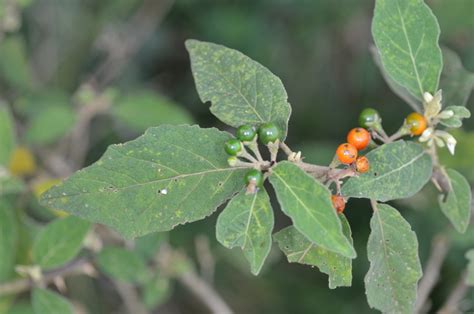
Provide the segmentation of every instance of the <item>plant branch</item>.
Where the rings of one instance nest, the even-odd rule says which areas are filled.
[[[121,298],[128,313],[139,314],[145,314],[149,313],[149,312],[142,303],[134,286],[126,282],[113,281],[115,287]]]
[[[459,312],[459,304],[464,298],[468,292],[470,288],[466,283],[467,275],[467,270],[464,270],[459,279],[454,289],[448,297],[446,301],[442,307],[438,312],[440,314],[450,314]]]
[[[427,301],[429,296],[439,279],[440,271],[447,254],[449,250],[450,244],[448,240],[445,235],[439,234],[434,237],[432,241],[431,252],[424,269],[424,275],[418,286],[417,299],[415,307],[415,313],[420,313],[424,309],[428,307]]]
[[[89,260],[85,258],[81,258],[72,262],[64,267],[47,272],[45,272],[39,282],[37,283],[30,279],[29,278],[21,279],[1,284],[0,285],[0,296],[15,294],[27,291],[31,289],[37,285],[46,285],[54,281],[55,277],[65,277],[83,274],[90,274],[90,264]]]

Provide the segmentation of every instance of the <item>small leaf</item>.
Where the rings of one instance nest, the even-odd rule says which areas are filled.
[[[421,0],[377,0],[372,25],[372,33],[384,67],[387,72],[396,83],[406,88],[412,95],[421,101],[425,91],[433,94],[437,91],[442,65],[442,55],[438,42],[440,31],[438,23],[430,8]]]
[[[443,126],[454,128],[458,128],[462,126],[462,119],[469,118],[470,118],[471,114],[469,110],[467,108],[460,106],[449,106],[444,109],[444,111],[452,110],[454,114],[451,118],[447,119],[443,119],[439,121]]]
[[[337,216],[336,212],[332,205],[330,191],[324,186],[295,165],[289,162],[281,162],[273,169],[270,177],[270,181],[274,188],[282,210],[287,215],[291,218],[296,229],[304,235],[308,240],[321,247],[350,258],[356,258],[356,253],[352,245],[343,233],[341,223]]]
[[[244,124],[257,125],[269,122],[274,122],[286,133],[291,110],[285,89],[280,79],[263,66],[237,51],[220,45],[194,40],[186,40],[186,47],[190,54],[191,60],[191,66],[199,96],[203,102],[211,101],[211,112],[222,121],[231,126],[237,127]]]
[[[277,241],[280,248],[286,255],[290,263],[299,263],[318,267],[320,271],[329,275],[329,288],[333,289],[340,286],[351,286],[352,278],[352,260],[342,256],[333,252],[317,246],[310,241],[294,227],[290,226],[280,231],[274,235],[274,239]],[[353,243],[351,235],[350,225],[344,215],[340,214],[339,217],[341,221],[344,233],[348,240]]]
[[[31,86],[31,79],[32,77],[28,62],[27,49],[24,39],[18,35],[13,36],[9,36],[3,39],[0,48],[0,77],[3,77],[13,87],[23,90],[29,89]]]
[[[164,232],[155,232],[136,239],[135,242],[134,251],[141,255],[145,260],[149,260],[153,258],[159,249],[162,244],[167,241],[168,237],[168,233]]]
[[[421,190],[431,177],[432,171],[432,161],[429,155],[425,153],[422,146],[413,142],[397,141],[397,142],[386,144],[373,150],[366,155],[370,164],[370,169],[368,172],[355,177],[351,177],[342,187],[342,194],[347,197],[364,198],[369,198],[384,201],[409,197]]]
[[[141,92],[136,92],[121,98],[116,106],[111,110],[114,116],[133,130],[139,132],[144,132],[147,128],[164,124],[181,124],[192,123],[192,118],[189,113],[180,106],[179,105],[164,97],[151,91],[143,91]]]
[[[470,249],[466,254],[466,258],[469,260],[467,270],[467,277],[466,281],[467,285],[472,286],[474,286],[474,249]]]
[[[274,217],[269,197],[264,189],[260,189],[257,193],[247,195],[244,190],[234,197],[219,216],[217,221],[216,232],[216,237],[219,242],[227,248],[240,247],[251,266],[251,271],[255,276],[259,273],[270,251],[272,242],[271,237],[272,231],[274,224]]]
[[[161,277],[159,273],[142,287],[142,296],[143,302],[147,308],[151,310],[162,304],[167,300],[170,295],[170,283],[169,279],[162,276]]]
[[[97,262],[100,269],[103,272],[114,279],[136,283],[145,281],[148,275],[148,270],[146,266],[145,261],[142,257],[135,252],[118,247],[106,247],[97,255]]]
[[[6,167],[8,166],[15,147],[15,140],[13,119],[10,112],[8,108],[4,103],[0,102],[0,167],[2,166]]]
[[[64,106],[49,106],[36,115],[34,115],[26,132],[25,139],[32,144],[43,145],[52,144],[67,134],[74,124],[75,118],[73,110],[71,108]]]
[[[440,195],[438,200],[442,211],[451,222],[457,231],[461,233],[464,233],[469,225],[471,213],[471,200],[472,198],[470,185],[466,179],[458,172],[452,169],[446,169],[451,185],[451,190],[447,196]]]
[[[90,228],[90,224],[76,217],[70,216],[65,218],[56,220],[48,224],[37,237],[33,245],[32,252],[34,262],[44,269],[50,269],[62,266],[72,260],[79,252],[82,246],[83,241]]]
[[[374,211],[370,224],[371,228],[367,249],[370,267],[365,279],[366,292],[369,305],[385,313],[412,313],[417,293],[417,284],[422,275],[422,270],[418,255],[418,243],[416,235],[408,224],[396,209],[388,205],[378,204]]]
[[[155,128],[151,128],[141,137],[125,144],[110,146],[102,158],[93,165],[76,173],[62,184],[53,188],[42,196],[44,206],[63,210],[94,222],[105,224],[116,230],[126,237],[135,237],[158,231],[168,231],[178,225],[202,219],[214,212],[216,208],[236,193],[243,187],[244,168],[229,168],[223,146],[225,141],[231,138],[230,134],[214,129],[203,129],[196,126],[179,126],[163,125]]]
[[[14,270],[18,238],[17,223],[14,210],[10,204],[4,200],[0,200],[0,282],[6,281],[12,278],[14,274]]]
[[[52,291],[45,289],[35,288],[32,293],[32,301],[34,312],[36,314],[73,314],[74,312],[72,306],[67,299]]]
[[[443,95],[444,103],[451,105],[465,106],[474,87],[474,73],[468,71],[464,68],[458,55],[453,51],[446,47],[442,47],[444,64],[443,69],[441,74],[440,87],[443,91]]]
[[[3,173],[1,172],[5,170],[0,169],[0,197],[6,196],[12,194],[18,194],[25,190],[26,188],[23,182],[19,179],[15,177],[10,176],[8,173]]]

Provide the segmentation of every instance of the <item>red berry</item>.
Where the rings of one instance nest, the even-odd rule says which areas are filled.
[[[359,150],[362,150],[366,148],[370,142],[371,138],[370,134],[366,129],[358,127],[353,129],[348,133],[347,138],[348,143],[352,144],[354,146]]]
[[[345,201],[343,197],[339,195],[332,195],[331,198],[333,206],[336,209],[337,213],[343,213],[343,212],[345,208]]]
[[[357,158],[355,163],[356,169],[359,173],[364,173],[368,171],[370,167],[369,164],[369,160],[364,156],[362,156]]]
[[[340,162],[344,164],[349,164],[353,163],[356,159],[358,155],[358,151],[354,145],[347,143],[345,143],[340,145],[337,149],[336,154]]]

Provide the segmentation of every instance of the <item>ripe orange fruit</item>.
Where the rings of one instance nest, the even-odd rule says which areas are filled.
[[[415,112],[409,114],[406,119],[406,123],[410,129],[411,134],[416,136],[420,135],[424,132],[427,127],[427,121],[425,117],[419,113]]]
[[[366,129],[358,127],[351,130],[350,131],[347,135],[347,141],[354,146],[359,150],[362,150],[366,148],[370,142],[371,138],[370,134]]]
[[[358,153],[357,149],[354,145],[347,143],[346,143],[339,145],[339,146],[336,151],[336,154],[340,162],[344,164],[349,164],[353,163],[356,159],[358,155]]]

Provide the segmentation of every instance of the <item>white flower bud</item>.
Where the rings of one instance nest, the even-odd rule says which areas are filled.
[[[433,128],[429,127],[431,128],[427,128],[422,134],[419,139],[420,142],[424,142],[428,141],[431,137],[433,133]]]
[[[429,92],[425,92],[423,95],[424,101],[427,103],[431,102],[433,99],[432,93],[431,95]]]

